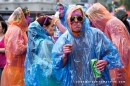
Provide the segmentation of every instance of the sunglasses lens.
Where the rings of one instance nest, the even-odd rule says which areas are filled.
[[[75,17],[71,17],[70,20],[72,23],[75,19]]]
[[[81,22],[83,21],[83,18],[80,16],[79,17],[78,15],[77,20]]]
[[[71,22],[74,22],[75,21],[75,17],[79,22],[81,22],[83,21],[83,17],[81,16],[72,16],[70,19]]]

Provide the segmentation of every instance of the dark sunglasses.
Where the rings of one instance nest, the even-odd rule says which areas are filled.
[[[83,17],[81,16],[72,16],[70,17],[70,21],[72,24],[75,20],[75,17],[79,22],[83,22]]]

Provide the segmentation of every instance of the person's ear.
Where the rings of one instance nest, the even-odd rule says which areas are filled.
[[[46,31],[47,30],[47,26],[45,25],[43,25],[43,27]]]

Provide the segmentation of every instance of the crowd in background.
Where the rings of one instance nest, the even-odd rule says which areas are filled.
[[[49,16],[44,14],[40,14],[38,18],[35,21],[31,22],[31,17],[29,8],[25,8],[17,7],[14,11],[10,16],[8,20],[8,25],[0,14],[0,86],[129,86],[130,84],[130,24],[130,20],[128,19],[128,15],[124,9],[119,9],[112,15],[104,6],[99,3],[94,4],[88,8],[84,6],[76,6],[68,7],[62,3],[57,3],[56,6],[55,13],[59,12],[58,16],[57,14]],[[92,59],[96,59],[95,68],[101,72],[101,74],[98,78],[94,75],[91,62]]]

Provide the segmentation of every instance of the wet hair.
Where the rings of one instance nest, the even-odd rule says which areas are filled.
[[[6,22],[2,21],[0,21],[0,22],[2,26],[3,31],[4,29],[3,33],[5,34],[7,30],[7,26]]]
[[[22,10],[24,14],[25,18],[26,16],[26,15],[30,13],[30,10],[26,7],[24,8],[22,8]]]
[[[41,25],[39,26],[43,27],[43,25],[48,26],[51,24],[52,19],[50,17],[46,16],[40,16],[37,20],[37,22]]]

